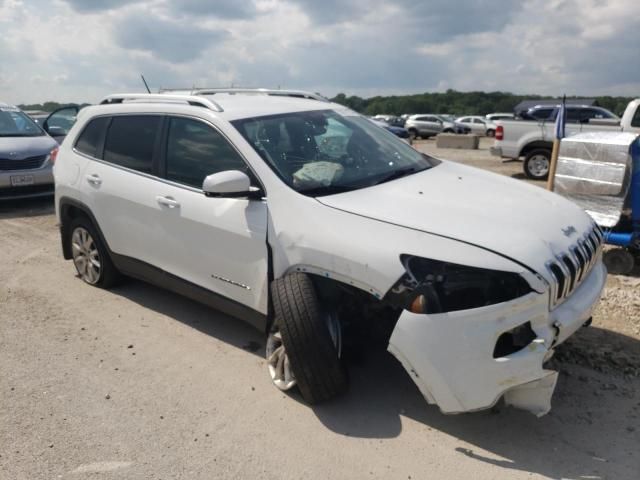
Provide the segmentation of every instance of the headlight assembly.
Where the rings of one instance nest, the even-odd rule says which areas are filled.
[[[477,308],[504,302],[518,298],[533,291],[523,277],[516,273],[472,267],[408,255],[401,255],[400,259],[405,268],[406,272],[386,295],[387,301],[394,306],[403,308],[416,313],[440,313]]]

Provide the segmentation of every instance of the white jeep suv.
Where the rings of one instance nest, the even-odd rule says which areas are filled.
[[[399,359],[427,400],[447,414],[489,408],[503,396],[507,403],[541,414],[547,413],[558,373],[542,368],[555,347],[589,320],[605,283],[606,272],[601,261],[602,234],[587,214],[561,197],[525,183],[424,155],[355,112],[313,94],[291,91],[247,90],[202,90],[184,93],[110,95],[99,105],[85,108],[62,145],[55,165],[56,201],[64,258],[73,260],[80,278],[89,284],[108,288],[122,274],[149,281],[205,303],[255,326],[267,335],[267,365],[274,384],[284,391],[296,386],[309,403],[326,400],[346,390],[344,355],[350,336],[373,330],[386,332],[385,345]]]

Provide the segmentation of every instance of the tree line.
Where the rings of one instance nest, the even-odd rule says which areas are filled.
[[[461,92],[450,89],[443,93],[426,93],[397,96],[377,96],[365,99],[357,96],[347,96],[342,92],[330,100],[346,106],[361,113],[368,115],[385,114],[396,115],[416,113],[425,113],[463,115],[484,115],[495,112],[513,112],[514,107],[523,100],[550,99],[555,97],[536,95],[518,95],[506,92]],[[634,97],[597,96],[592,98],[596,100],[595,104],[611,111],[619,115],[623,113],[627,105]],[[585,98],[584,97],[571,96],[566,99]]]
[[[377,96],[369,98],[362,98],[358,96],[347,96],[342,92],[330,100],[367,115],[386,114],[397,115],[415,113],[426,113],[464,115],[483,115],[494,112],[513,112],[514,107],[523,100],[550,99],[554,97],[535,95],[518,95],[506,92],[461,92],[450,89],[443,93],[426,93],[397,96]],[[597,96],[592,98],[596,99],[596,104],[621,116],[632,97]],[[39,110],[50,112],[62,107],[76,104],[63,104],[51,101],[40,104],[22,104],[18,106],[23,110]],[[585,98],[573,96],[568,98]],[[81,107],[89,104],[80,104]]]

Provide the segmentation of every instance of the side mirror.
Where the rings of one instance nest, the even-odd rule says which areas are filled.
[[[209,175],[204,179],[202,189],[205,195],[209,197],[235,198],[240,197],[256,198],[262,195],[261,190],[251,186],[251,181],[248,175],[243,172],[236,170],[229,170]]]

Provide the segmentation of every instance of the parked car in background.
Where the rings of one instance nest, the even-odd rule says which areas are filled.
[[[456,122],[470,127],[472,133],[479,135],[492,137],[495,135],[496,127],[495,123],[489,122],[486,118],[479,116],[467,116],[463,117],[456,118]]]
[[[406,120],[401,117],[392,115],[382,115],[378,114],[380,115],[375,115],[373,118],[377,120],[382,121],[388,124],[389,125],[396,127],[404,127],[405,121]]]
[[[595,120],[605,123],[615,124],[620,122],[620,117],[606,109],[601,107],[585,105],[568,105],[566,108],[567,113],[566,118],[566,123],[586,123]],[[556,118],[560,105],[539,105],[530,108],[526,111],[519,114],[520,118],[524,120],[547,121],[554,122]]]
[[[412,140],[410,135],[408,131],[403,127],[395,126],[388,123],[380,120],[374,117],[375,118],[370,118],[372,122],[381,127],[392,133],[398,137],[406,141],[410,144],[412,144]]]
[[[27,115],[15,106],[0,103],[0,199],[13,199],[37,196],[52,195],[54,190],[52,167],[58,151],[58,143],[51,137]]]
[[[511,119],[515,118],[515,114],[511,113],[493,113],[485,115],[485,119],[489,122],[494,122],[497,120],[504,120]]]
[[[460,124],[456,122],[451,122],[438,115],[432,114],[419,114],[409,117],[405,123],[405,127],[412,138],[428,138],[436,135],[440,133],[457,133],[459,134],[470,133],[471,130],[469,126]]]
[[[546,106],[529,110],[534,119],[536,115],[542,118],[534,121],[518,120],[498,120],[494,146],[490,150],[493,155],[503,158],[519,159],[524,158],[524,172],[528,178],[541,180],[548,177],[554,134],[554,123],[559,106]],[[620,131],[640,133],[640,98],[629,103],[621,119],[610,112],[599,107],[569,105],[567,109],[566,137],[580,132],[597,131]]]
[[[311,93],[295,91],[192,89],[192,95],[128,94],[108,96],[99,105],[86,108],[62,145],[55,169],[55,199],[64,259],[72,260],[79,278],[87,284],[108,289],[122,273],[155,283],[214,307],[259,329],[266,338],[266,368],[275,386],[283,391],[297,387],[307,403],[322,402],[344,392],[349,384],[345,361],[351,341],[368,341],[377,330],[381,343],[398,359],[427,400],[449,414],[490,408],[500,399],[541,416],[548,412],[558,373],[544,367],[555,348],[588,322],[607,279],[601,259],[602,233],[586,213],[567,199],[522,182],[420,153],[351,110]],[[576,246],[588,241],[590,248],[577,253]]]

